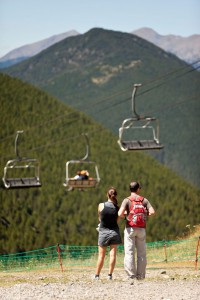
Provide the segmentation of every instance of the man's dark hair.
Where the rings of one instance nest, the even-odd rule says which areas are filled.
[[[140,189],[140,185],[139,182],[131,182],[129,186],[130,187],[130,191],[132,192],[136,192],[138,189],[139,187]]]

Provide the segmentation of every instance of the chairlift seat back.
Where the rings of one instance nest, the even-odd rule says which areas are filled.
[[[133,150],[158,150],[164,147],[159,141],[159,120],[154,117],[141,115],[136,112],[135,97],[137,89],[142,85],[140,84],[134,84],[132,95],[132,117],[126,119],[122,122],[122,126],[119,129],[119,136],[118,143],[122,151]],[[125,138],[125,132],[131,133],[127,136]],[[137,134],[137,130],[141,130],[139,136]],[[151,134],[150,139],[148,133],[150,129]]]
[[[21,188],[40,187],[41,183],[39,177],[39,163],[37,159],[23,158],[16,158],[18,159],[9,160],[6,165],[4,169],[4,174],[2,180],[5,188],[8,189]],[[8,174],[11,172],[13,174]]]
[[[96,186],[98,183],[99,182],[95,179],[82,180],[76,179],[78,180],[74,179],[69,179],[68,182],[68,186],[74,188],[92,188],[96,187]]]
[[[88,160],[71,160],[66,163],[66,176],[65,183],[63,184],[65,187],[74,188],[86,189],[89,188],[94,188],[99,184],[100,180],[98,169],[98,167],[95,162]],[[75,179],[70,176],[69,175],[70,172],[69,169],[70,164],[71,166],[73,165],[77,167],[83,166],[84,164],[88,164],[90,167],[89,171],[92,168],[95,175],[93,178],[83,179],[84,180],[79,179]]]
[[[123,151],[130,150],[158,150],[163,148],[163,145],[159,143],[158,143],[154,140],[136,140],[134,141],[127,141],[119,142],[119,144],[121,148]]]
[[[41,187],[41,184],[38,178],[34,177],[30,178],[6,178],[4,181],[4,185],[7,189],[22,188],[37,187]]]
[[[159,124],[157,119],[153,118],[149,118],[139,119],[130,118],[123,121],[122,125],[119,129],[119,138],[118,143],[122,151],[137,150],[159,150],[163,148],[164,147],[159,141]],[[139,131],[143,133],[139,136],[136,134]],[[129,136],[125,136],[127,131],[129,132]],[[150,132],[150,137],[149,135]]]

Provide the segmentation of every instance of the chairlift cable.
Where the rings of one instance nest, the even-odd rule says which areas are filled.
[[[55,145],[59,144],[66,143],[66,141],[75,140],[81,136],[83,135],[81,134],[79,134],[75,136],[70,136],[64,139],[63,138],[59,140],[51,142],[52,143],[46,143],[37,147],[32,148],[28,150],[28,151],[24,153],[27,157],[28,156],[27,154],[32,152],[35,151],[41,150],[47,148],[48,148],[53,145],[55,146]],[[94,130],[93,130],[88,133],[90,135],[92,134],[101,131],[98,129]],[[9,159],[11,155],[8,156],[0,157],[0,160]]]
[[[74,114],[76,115],[78,113],[72,112],[68,112],[67,114],[65,113],[45,122],[35,126],[29,128],[23,131],[25,131],[25,132],[33,130],[36,128],[44,127],[44,125],[48,125],[48,124],[53,122],[57,120]],[[200,62],[200,60],[197,60],[189,65],[185,66],[170,72],[153,80],[147,82],[143,84],[144,88],[145,86],[151,84],[167,77],[184,69],[187,68],[187,67],[197,63]],[[115,94],[107,97],[93,104],[93,106],[99,105],[100,104],[106,101],[115,97],[123,94],[128,91],[127,90],[126,88],[125,90]],[[164,82],[137,94],[137,97],[149,92],[160,86],[165,84],[167,82]],[[175,77],[176,78],[169,78],[167,81],[178,78],[178,77],[183,76],[187,74],[196,70],[197,69],[191,69],[193,70],[188,70],[188,71]],[[126,102],[131,99],[128,97],[114,104],[112,104],[112,107],[119,105],[122,103]],[[1,142],[6,140],[14,136],[14,133],[4,138],[0,139]],[[110,107],[107,107],[99,111],[98,109],[98,113],[102,111],[106,110]],[[78,119],[79,118],[75,119],[78,120]]]
[[[150,112],[145,112],[148,114],[150,114],[161,111],[161,109],[163,113],[167,110],[172,108],[180,104],[182,104],[186,102],[190,103],[190,102],[195,100],[199,98],[196,96],[192,97],[192,98],[174,102],[173,104],[166,105],[162,105],[156,109]],[[79,135],[78,136],[68,137],[66,139],[62,139],[56,142],[45,143],[45,144],[38,146],[40,147],[35,147],[30,149],[29,152],[37,151],[41,149],[44,149],[53,145],[59,144],[61,143],[65,143],[66,141],[74,138],[75,140]],[[2,156],[4,157],[0,157],[0,160],[8,159],[11,156]],[[89,133],[94,133],[99,131],[99,129],[95,130],[93,130]],[[101,112],[105,110],[107,110],[107,108],[105,108],[98,112]],[[123,102],[121,102],[119,103],[112,105],[114,106],[118,105]],[[15,135],[12,135],[8,137],[13,137]],[[130,100],[130,96],[128,99]],[[54,127],[54,129],[56,128],[58,127]],[[76,119],[79,120],[80,122],[80,119]],[[26,132],[27,130],[23,131]],[[6,139],[5,140],[9,138],[4,138]]]
[[[29,153],[43,149],[48,148],[53,145],[55,146],[55,145],[64,143],[67,141],[79,138],[80,136],[80,134],[79,134],[75,136],[70,136],[64,139],[61,139],[55,142],[55,141],[48,143],[46,143],[37,147],[32,148],[27,152]],[[193,97],[193,98],[185,100],[176,101],[175,103],[168,105],[167,104],[163,106],[157,107],[157,109],[150,112],[147,112],[147,114],[150,114],[161,111],[166,112],[167,110],[172,108],[178,105],[182,104],[186,102],[191,103],[191,101],[193,101],[197,99],[197,97]],[[100,129],[96,129],[89,132],[89,134],[90,136],[95,133],[100,131]],[[5,156],[0,158],[1,160],[6,159],[11,156]],[[27,154],[26,152],[25,154]]]

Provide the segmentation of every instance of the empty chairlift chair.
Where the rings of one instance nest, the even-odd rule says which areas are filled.
[[[89,140],[87,135],[83,134],[86,140],[86,153],[84,157],[80,159],[72,160],[66,162],[66,177],[65,181],[63,185],[68,188],[68,192],[74,189],[87,189],[94,188],[99,184],[100,180],[98,168],[97,164],[93,161],[89,161]],[[82,170],[87,165],[90,174],[95,174],[95,176],[94,177],[90,177],[87,179],[76,179],[72,176],[71,169],[75,167],[76,170]]]
[[[135,97],[137,89],[142,84],[134,84],[132,96],[132,112],[133,116],[131,118],[125,119],[122,123],[121,127],[119,129],[119,136],[118,143],[122,151],[135,150],[159,150],[163,148],[163,144],[160,144],[159,137],[159,120],[153,117],[141,116],[136,112],[135,107]]]
[[[15,140],[15,148],[16,158],[8,161],[5,166],[4,169],[3,179],[2,177],[3,184],[6,189],[21,188],[40,187],[41,185],[40,179],[39,176],[39,163],[37,159],[31,158],[20,157],[17,146],[19,134],[23,133],[23,131],[17,131],[17,134]],[[10,176],[10,173],[12,173],[12,176]]]

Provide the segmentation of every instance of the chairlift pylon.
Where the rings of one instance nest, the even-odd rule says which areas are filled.
[[[97,164],[93,161],[89,160],[90,149],[89,148],[89,139],[87,134],[82,134],[82,136],[84,136],[86,143],[86,153],[84,157],[80,159],[72,160],[66,162],[66,177],[65,181],[63,185],[66,187],[68,187],[68,191],[70,191],[74,189],[78,189],[82,190],[83,189],[94,188],[99,184],[100,180],[98,168]],[[90,169],[90,174],[92,169],[95,175],[94,177],[90,177],[87,179],[75,179],[75,178],[71,176],[70,167],[70,166],[75,165],[76,165],[76,169],[83,169],[80,167],[85,167],[83,166],[88,165]]]
[[[18,141],[19,135],[23,133],[23,131],[17,131],[16,137],[15,140],[15,150],[16,158],[8,161],[5,166],[4,169],[3,179],[2,177],[3,184],[6,189],[23,188],[37,187],[41,187],[41,185],[39,175],[39,163],[37,159],[21,157],[19,153],[18,146]],[[11,171],[16,175],[17,172],[17,176],[8,177]],[[33,176],[25,176],[29,172],[33,173]],[[19,174],[21,175],[22,174],[24,176],[18,176]]]
[[[119,136],[118,143],[122,151],[135,150],[161,150],[164,146],[160,144],[159,137],[159,120],[154,117],[144,116],[139,115],[136,111],[135,97],[137,90],[142,84],[134,84],[132,95],[132,117],[124,120],[119,130]],[[137,138],[135,134],[137,130],[137,132],[145,133],[145,138],[141,138],[142,134]],[[131,138],[126,139],[124,136],[127,131],[131,132]],[[146,139],[147,131],[151,133],[151,138]]]

